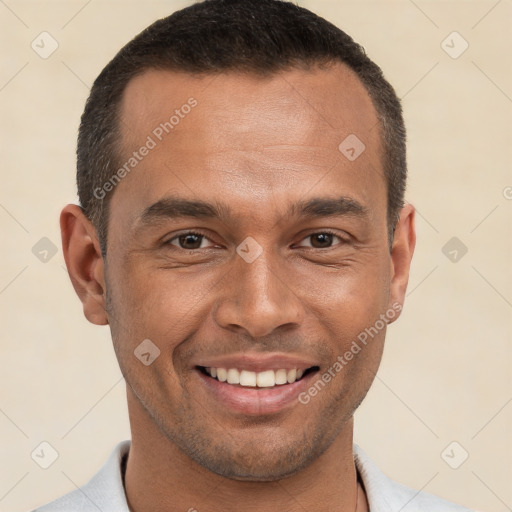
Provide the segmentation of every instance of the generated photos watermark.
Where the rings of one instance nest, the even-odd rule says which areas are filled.
[[[167,121],[161,123],[153,129],[151,134],[147,136],[145,143],[136,151],[133,152],[131,157],[127,159],[121,167],[100,187],[96,187],[93,192],[94,197],[99,200],[104,199],[108,193],[112,191],[121,181],[125,177],[142,162],[144,158],[150,154],[167,135],[171,133],[174,128],[198,105],[198,101],[191,96],[179,109],[175,109],[173,115],[171,115]]]
[[[367,344],[372,339],[380,333],[387,325],[392,320],[402,311],[402,304],[396,302],[384,313],[382,313],[372,326],[366,328],[357,335],[357,340],[353,340],[349,349],[344,352],[344,354],[338,356],[336,360],[306,391],[299,394],[298,399],[300,403],[305,405],[309,403],[312,397],[316,396],[333,379],[339,374],[342,370]]]

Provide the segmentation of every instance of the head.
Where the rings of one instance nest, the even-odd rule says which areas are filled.
[[[413,209],[403,204],[406,175],[405,132],[399,99],[379,68],[347,34],[307,10],[279,0],[206,0],[154,23],[123,48],[96,79],[84,112],[79,132],[77,181],[81,207],[66,207],[61,218],[65,260],[89,321],[110,326],[117,357],[127,382],[131,416],[149,420],[163,437],[207,470],[240,480],[274,480],[301,470],[325,452],[349,421],[371,385],[382,355],[386,323],[397,319],[403,301],[414,244]],[[245,358],[250,368],[302,365],[312,385],[372,327],[372,334],[351,361],[307,404],[295,401],[275,411],[263,402],[246,408],[220,407],[208,383],[207,369]]]

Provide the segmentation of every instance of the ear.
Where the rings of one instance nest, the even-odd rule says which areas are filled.
[[[401,310],[404,303],[409,276],[410,266],[416,242],[415,223],[415,209],[411,204],[407,204],[401,209],[400,216],[395,231],[391,253],[391,280],[389,302],[388,306],[396,310],[396,305],[399,304]],[[388,323],[391,323],[398,318],[398,315]]]
[[[104,275],[104,263],[95,227],[84,214],[82,209],[78,205],[69,204],[61,211],[60,222],[63,252],[68,272],[74,288],[82,303],[85,317],[93,324],[102,325],[108,324],[108,319],[106,311],[106,289]]]

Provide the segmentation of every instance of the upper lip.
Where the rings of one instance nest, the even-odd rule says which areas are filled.
[[[244,353],[240,354],[234,354],[223,356],[217,356],[207,357],[199,359],[195,366],[220,368],[244,370],[256,372],[261,372],[266,370],[293,369],[298,369],[305,370],[318,365],[317,363],[309,358],[280,353],[253,354]]]

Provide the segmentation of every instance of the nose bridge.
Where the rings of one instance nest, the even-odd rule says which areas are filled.
[[[241,283],[243,291],[241,299],[249,304],[253,302],[255,306],[261,305],[267,307],[277,305],[281,282],[277,273],[277,265],[272,266],[274,258],[269,249],[261,253],[252,263],[240,262],[237,274],[240,283]]]
[[[250,240],[246,246],[242,243],[238,249],[240,255],[234,264],[230,280],[230,285],[222,296],[216,309],[216,320],[219,325],[225,328],[243,328],[253,337],[261,337],[270,333],[275,329],[286,324],[297,324],[301,322],[303,311],[300,299],[294,292],[293,283],[286,283],[287,273],[279,274],[282,267],[275,252],[268,248],[264,248],[260,246],[259,253],[254,259],[243,257],[253,251],[258,249]]]

